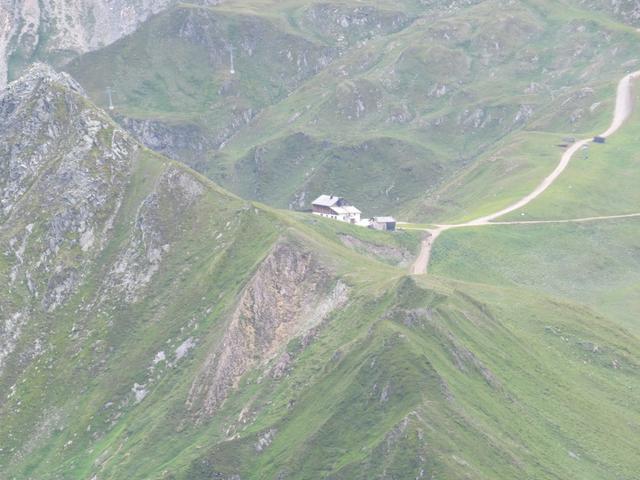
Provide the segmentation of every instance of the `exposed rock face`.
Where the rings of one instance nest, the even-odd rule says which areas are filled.
[[[208,356],[200,373],[193,383],[189,395],[188,404],[191,409],[205,415],[213,414],[237,383],[242,375],[254,366],[272,359],[289,341],[318,325],[347,300],[348,287],[339,280],[336,284],[331,273],[310,253],[293,244],[284,241],[279,243],[262,263],[242,294],[221,343]]]
[[[1,178],[0,205],[3,217],[7,216],[43,166],[51,149],[51,143],[45,140],[60,142],[67,140],[60,137],[67,133],[76,133],[64,122],[56,122],[54,107],[57,103],[72,110],[76,109],[73,101],[69,102],[65,91],[59,95],[51,86],[57,84],[79,94],[82,89],[66,74],[57,74],[44,65],[36,65],[21,81],[10,85],[8,89],[0,94],[0,133],[5,141],[0,146],[0,153],[2,174]],[[44,141],[37,143],[33,141],[41,136]]]
[[[78,84],[65,74],[58,74],[45,65],[35,64],[23,78],[9,85],[0,97],[0,186],[0,246],[10,267],[7,286],[14,297],[21,297],[25,302],[0,302],[0,310],[5,321],[0,327],[0,370],[3,357],[9,354],[18,338],[20,329],[35,311],[53,312],[67,301],[85,275],[85,270],[103,249],[122,201],[133,156],[138,147],[125,133],[115,127],[106,115],[87,103]]]
[[[377,85],[369,81],[360,79],[356,81],[348,81],[344,82],[337,87],[335,98],[336,109],[342,118],[349,120],[359,120],[373,112],[381,111],[383,104],[383,96],[381,91]]]
[[[6,85],[8,59],[14,55],[21,62],[29,62],[37,50],[44,54],[61,60],[107,45],[132,32],[137,26],[151,15],[160,11],[173,3],[173,0],[73,0],[64,2],[53,0],[0,0],[0,89]]]
[[[218,138],[211,138],[202,127],[194,124],[183,124],[171,125],[158,120],[140,119],[124,117],[117,117],[118,122],[129,132],[147,147],[164,154],[172,158],[179,159],[193,168],[198,169],[198,162],[209,150],[217,148],[229,133],[222,131],[218,133]]]

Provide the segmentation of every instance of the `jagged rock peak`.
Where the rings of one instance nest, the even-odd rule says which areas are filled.
[[[64,72],[58,72],[48,65],[43,63],[33,63],[20,78],[8,84],[5,90],[0,92],[0,98],[5,97],[9,93],[14,95],[19,94],[26,94],[33,91],[41,84],[55,84],[84,96],[86,96],[84,89],[68,74]]]

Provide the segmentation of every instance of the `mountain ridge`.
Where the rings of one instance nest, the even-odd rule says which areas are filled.
[[[404,268],[384,263],[360,245],[355,251],[339,239],[344,235],[387,248],[416,248],[419,238],[401,233],[395,236],[241,200],[187,168],[143,148],[83,96],[70,78],[38,65],[0,98],[0,137],[13,148],[15,163],[39,157],[31,150],[38,145],[41,162],[15,179],[20,188],[0,186],[1,198],[11,198],[11,212],[0,220],[0,274],[11,287],[0,293],[2,363],[0,369],[0,478],[72,479],[337,478],[569,478],[573,475],[595,480],[611,474],[631,480],[639,468],[630,439],[640,422],[635,393],[640,391],[638,339],[607,316],[565,299],[555,299],[526,288],[465,282],[434,276],[408,276]],[[5,169],[12,156],[1,155],[0,168]]]

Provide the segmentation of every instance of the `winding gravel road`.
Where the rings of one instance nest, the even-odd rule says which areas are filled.
[[[634,214],[593,217],[578,219],[556,220],[496,222],[491,221],[523,207],[542,194],[561,174],[567,167],[575,153],[585,145],[592,141],[592,137],[575,142],[564,152],[558,165],[533,191],[521,199],[505,208],[491,214],[460,224],[438,225],[434,228],[425,230],[430,234],[422,241],[420,253],[411,267],[411,274],[426,274],[433,245],[438,236],[444,231],[455,228],[481,226],[491,224],[495,225],[549,223],[563,223],[580,222],[621,218],[638,217],[640,213]],[[617,131],[631,115],[633,108],[632,81],[640,76],[640,70],[627,75],[620,80],[617,87],[615,108],[612,121],[608,129],[599,136],[607,138]]]

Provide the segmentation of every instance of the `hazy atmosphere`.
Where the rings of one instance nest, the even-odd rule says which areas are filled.
[[[371,480],[638,480],[640,476],[640,107],[640,4],[635,0],[201,0],[0,0],[0,480]]]

